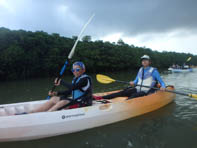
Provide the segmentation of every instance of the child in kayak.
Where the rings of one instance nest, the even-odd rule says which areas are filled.
[[[55,81],[55,85],[57,86],[62,85],[66,87],[67,87],[68,90],[55,92],[49,91],[49,96],[51,96],[51,99],[44,104],[38,108],[32,111],[31,112],[31,113],[38,112],[51,111],[55,111],[62,108],[65,108],[71,105],[77,104],[79,107],[84,106],[88,106],[92,105],[92,82],[90,76],[86,75],[85,72],[85,65],[81,62],[75,62],[72,67],[72,70],[74,77],[72,81],[72,84],[70,84],[60,79],[58,80],[56,77]],[[72,98],[68,98],[69,94],[70,96],[72,93]]]
[[[160,86],[161,84],[160,90],[163,91],[164,91],[166,87],[165,84],[161,78],[159,73],[156,68],[154,68],[150,66],[151,62],[150,57],[147,55],[145,55],[141,57],[142,66],[139,70],[139,71],[135,80],[130,82],[130,85],[133,87],[129,87],[119,92],[104,96],[101,97],[104,99],[111,99],[117,97],[126,96],[132,98],[143,96],[150,94],[154,92],[156,91],[152,88],[148,88],[142,87],[143,85],[151,87],[155,87],[155,85],[159,82]],[[139,85],[135,88],[133,88],[137,85]]]

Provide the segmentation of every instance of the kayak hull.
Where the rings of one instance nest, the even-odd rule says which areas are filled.
[[[126,97],[121,97],[110,100],[112,103],[103,104],[99,102],[94,102],[93,106],[86,107],[74,109],[57,111],[53,112],[43,112],[30,114],[16,115],[9,115],[0,116],[0,142],[9,141],[20,141],[37,139],[54,136],[65,134],[72,133],[84,130],[109,124],[127,119],[147,113],[158,109],[172,102],[175,97],[175,94],[165,92],[157,91],[159,92],[147,96],[126,100]],[[14,104],[0,105],[0,109],[11,108],[15,108],[19,106],[26,106],[31,104],[31,107],[36,107],[44,103],[46,101],[36,101],[32,102],[27,102]],[[95,95],[102,95],[112,93],[110,92],[108,93],[98,93]],[[168,88],[173,89],[174,88]]]

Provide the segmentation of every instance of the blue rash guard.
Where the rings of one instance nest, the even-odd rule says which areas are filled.
[[[159,73],[157,69],[154,69],[153,73],[152,71],[152,76],[154,80],[159,82],[162,88],[166,88],[166,86],[162,79],[161,78]],[[137,75],[135,81],[134,79],[134,84],[137,85],[138,81],[139,74],[140,70]],[[144,69],[144,75],[149,71],[151,67],[148,67]]]

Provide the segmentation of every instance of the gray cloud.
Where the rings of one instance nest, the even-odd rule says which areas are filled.
[[[97,13],[91,24],[86,31],[86,33],[96,37],[97,36],[103,36],[110,33],[121,32],[126,36],[132,36],[149,33],[165,33],[170,31],[179,29],[188,31],[190,34],[197,30],[197,15],[196,11],[197,5],[197,0],[125,0],[122,1],[118,0],[77,0],[60,0],[56,1],[46,0],[20,0],[16,1],[6,0],[7,5],[11,9],[5,7],[0,4],[0,26],[8,27],[12,29],[25,29],[34,31],[37,30],[43,30],[49,32],[49,33],[56,32],[66,36],[77,35],[85,22],[92,13]]]
[[[98,29],[99,27],[99,32],[113,32],[117,31],[123,32],[128,35],[133,35],[150,32],[155,32],[153,33],[162,32],[166,32],[177,29],[181,29],[190,30],[197,29],[197,15],[196,11],[197,5],[197,1],[193,0],[134,0],[130,0],[118,1],[110,0],[106,1],[86,0],[85,3],[76,3],[75,8],[75,12],[82,14],[87,14],[91,11],[95,11],[97,15],[94,21],[94,25]]]

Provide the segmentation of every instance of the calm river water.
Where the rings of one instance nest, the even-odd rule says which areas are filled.
[[[174,102],[156,111],[137,117],[116,123],[80,132],[71,134],[38,140],[19,142],[0,143],[0,148],[66,148],[110,148],[108,147],[117,148],[192,148],[197,148],[197,100],[183,96],[177,95]],[[45,99],[48,91],[51,87],[53,79],[49,78],[45,79],[37,79],[20,81],[4,82],[0,82],[0,104]],[[197,94],[197,69],[196,72],[175,74],[161,74],[167,85],[174,85],[177,91]],[[94,83],[94,92],[100,92],[124,88],[126,85],[115,83],[106,85],[100,84],[95,80],[95,75],[93,75]],[[134,79],[136,73],[130,72],[123,73],[106,74],[113,78],[128,81]],[[66,81],[70,81],[72,76],[65,76]]]

